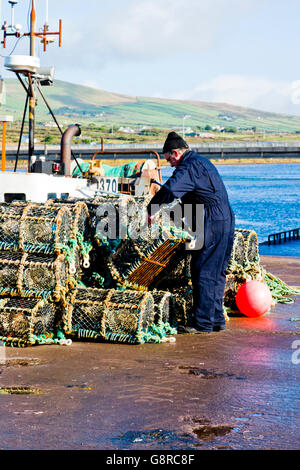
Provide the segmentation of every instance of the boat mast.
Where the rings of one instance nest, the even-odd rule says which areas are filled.
[[[36,21],[35,0],[31,0],[30,31],[25,33],[21,33],[21,25],[14,25],[13,7],[19,2],[16,0],[8,0],[12,7],[12,25],[8,26],[6,21],[4,21],[3,29],[3,41],[0,42],[5,50],[6,46],[6,40],[8,36],[14,36],[19,39],[19,38],[25,36],[30,38],[30,49],[29,54],[31,57],[35,57],[36,47],[36,38],[40,38],[45,52],[48,43],[54,41],[48,37],[50,36],[58,36],[59,40],[58,44],[60,48],[62,44],[62,20],[59,20],[59,27],[58,31],[48,31],[48,0],[46,4],[46,19],[43,31],[36,32]],[[15,72],[27,95],[20,138],[22,134],[25,116],[27,112],[27,103],[29,100],[29,138],[28,161],[28,171],[30,173],[32,157],[34,153],[35,123],[35,116],[36,100],[34,88],[35,83],[39,91],[39,77],[38,79],[35,72],[29,69],[20,70],[18,62],[16,67],[10,67],[10,70]],[[28,88],[23,82],[19,74],[22,74],[26,76],[28,80]],[[19,144],[22,143],[20,139]],[[1,0],[0,1],[0,8],[1,6]]]
[[[36,20],[35,5],[34,0],[32,0],[32,6],[30,20],[30,54],[31,56],[35,56],[35,30]]]
[[[28,161],[28,172],[30,172],[31,164],[32,157],[34,153],[35,124],[35,98],[32,77],[30,72],[28,75],[30,95],[29,104],[29,138]],[[35,33],[36,17],[34,0],[32,0],[32,6],[30,20],[30,56],[35,56]]]

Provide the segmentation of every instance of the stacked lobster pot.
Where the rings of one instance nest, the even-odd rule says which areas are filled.
[[[117,285],[127,288],[142,290],[146,290],[150,288],[157,278],[162,274],[178,251],[185,240],[182,238],[170,232],[163,232],[156,240],[145,240],[142,238],[131,239],[129,238],[123,241],[115,251],[109,256],[107,261],[111,274]]]
[[[166,334],[174,334],[175,330],[168,325],[172,299],[172,295],[166,292],[148,292],[144,291],[88,288],[80,287],[71,291],[64,316],[64,330],[67,335],[79,339],[96,339],[101,341],[118,342],[125,342],[131,344],[139,344],[147,342],[158,342],[165,339]]]
[[[73,280],[73,287],[76,283],[76,282],[81,280],[83,274],[82,269],[87,270],[90,266],[90,252],[93,247],[91,240],[91,231],[90,216],[88,208],[85,202],[77,200],[67,200],[62,201],[58,200],[48,200],[46,206],[54,208],[66,208],[70,211],[71,217],[71,225],[70,234],[67,247],[66,246],[67,259],[69,263],[69,273]]]
[[[235,299],[237,291],[242,284],[250,280],[256,280],[264,282],[264,270],[260,263],[257,235],[255,231],[243,229],[235,229],[233,248],[227,270],[226,277],[226,282],[224,300],[224,304],[229,313],[233,314],[238,312]]]
[[[171,313],[169,320],[170,325],[188,324],[191,318],[193,301],[192,300],[191,269],[190,270],[191,260],[191,255],[186,250],[185,241],[190,239],[190,234],[183,232],[179,235],[182,243],[178,244],[174,253],[169,259],[164,268],[159,274],[159,276],[154,276],[149,288],[150,290],[164,293],[168,292],[172,298],[170,311]],[[149,202],[149,198],[138,198],[142,209],[145,209]],[[155,217],[158,224],[163,227],[164,223],[162,215],[159,211]],[[171,211],[179,204],[176,201],[168,206]],[[172,244],[173,233],[169,238]]]
[[[94,246],[90,254],[91,268],[85,271],[83,282],[87,287],[74,290],[69,300],[65,324],[65,332],[79,338],[86,337],[112,341],[125,341],[131,343],[141,343],[147,341],[162,341],[169,334],[176,332],[170,323],[174,309],[173,298],[170,292],[153,288],[155,283],[173,260],[185,241],[187,234],[183,232],[177,232],[173,227],[168,231],[158,230],[156,239],[151,238],[150,229],[145,222],[147,199],[123,195],[118,197],[114,196],[100,196],[87,204],[89,209]],[[90,297],[97,294],[98,298],[91,301]],[[105,305],[111,306],[108,310]]]
[[[161,274],[165,270],[180,248],[185,242],[188,234],[173,227],[164,228],[159,224],[153,228],[148,227],[146,219],[146,205],[147,199],[130,197],[124,195],[118,198],[110,197],[104,197],[94,201],[89,206],[94,227],[94,236],[102,256],[105,260],[105,266],[108,267],[109,276],[115,287],[143,290],[151,289],[152,284]],[[110,224],[111,216],[115,217],[116,224]]]
[[[138,291],[123,291],[111,289],[79,288],[73,290],[69,298],[69,302],[66,309],[64,320],[65,330],[68,335],[79,338],[90,338],[116,342],[137,343],[143,343],[148,335],[154,320],[154,300],[151,293]]]
[[[72,285],[79,283],[81,270],[80,246],[74,242],[74,232],[77,224],[81,231],[80,218],[75,218],[68,207],[43,204],[19,203],[0,204],[0,294],[2,298],[0,305],[0,338],[7,344],[22,345],[55,342],[57,333],[56,327],[61,319],[67,293]],[[82,208],[76,211],[81,212]]]
[[[22,203],[0,204],[0,339],[6,344],[22,346],[36,344],[63,342],[65,334],[80,340],[85,338],[134,344],[164,341],[168,335],[175,333],[174,325],[188,323],[192,309],[192,295],[190,265],[190,255],[186,254],[185,243],[190,237],[187,233],[172,226],[165,227],[160,217],[153,227],[148,227],[146,219],[146,207],[150,198],[136,198],[122,194],[121,196],[99,196],[92,201],[72,200],[56,200],[41,204]],[[233,249],[227,271],[225,294],[225,305],[234,311],[236,290],[246,279],[263,279],[263,272],[259,261],[257,237],[255,231],[235,230]]]
[[[171,293],[172,295],[172,303],[173,321],[169,322],[174,325],[174,319],[176,319],[176,323],[179,324],[185,325],[190,322],[192,314],[192,306],[193,302],[192,297],[191,270],[190,272],[191,255],[186,252],[184,244],[178,250],[175,256],[170,262],[161,275],[152,284],[151,288]]]
[[[6,346],[17,346],[21,347],[30,345],[41,344],[48,344],[61,342],[57,334],[54,335],[59,314],[55,304],[39,298],[18,297],[8,296],[0,299],[0,339]]]
[[[100,288],[105,287],[109,288],[115,285],[106,262],[107,254],[113,252],[120,243],[122,239],[128,239],[128,227],[136,217],[137,209],[135,198],[127,195],[116,196],[102,195],[86,203],[89,211],[90,229],[90,239],[92,242],[89,254],[90,262],[84,271],[82,280],[84,284],[90,287]]]

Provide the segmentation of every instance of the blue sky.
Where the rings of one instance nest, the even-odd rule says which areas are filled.
[[[270,111],[300,114],[300,27],[300,0],[109,0],[48,0],[50,29],[56,31],[59,17],[63,19],[63,47],[52,44],[44,55],[39,44],[37,51],[41,58],[41,65],[56,65],[56,78],[128,95],[222,102]],[[15,22],[22,24],[23,30],[27,30],[27,16],[29,0],[20,0],[15,9]],[[36,0],[38,28],[44,24],[46,0]],[[13,52],[19,54],[28,53],[28,42],[24,37]],[[2,0],[2,19],[11,20],[7,0]],[[14,45],[14,39],[9,39],[7,49],[2,52],[3,56],[9,54]],[[2,66],[2,75],[7,75]]]

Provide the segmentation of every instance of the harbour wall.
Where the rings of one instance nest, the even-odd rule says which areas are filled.
[[[219,142],[209,143],[191,143],[190,147],[211,160],[233,161],[240,162],[251,160],[264,163],[275,160],[290,161],[300,162],[300,142],[259,142],[237,143],[223,143]],[[162,156],[162,143],[145,144],[137,143],[135,144],[105,144],[103,147],[99,145],[72,145],[72,149],[76,157],[89,160],[96,153],[103,149],[114,153],[98,155],[97,158],[112,160],[126,160],[152,158],[154,157],[148,154],[135,154],[134,151],[152,150]],[[60,145],[36,145],[34,154],[38,157],[45,156],[46,160],[56,160],[60,158]],[[17,152],[17,146],[7,146],[6,151],[6,160],[15,160]],[[22,145],[19,154],[19,160],[27,160],[28,150],[28,145]],[[132,150],[134,153],[121,154],[125,150]]]

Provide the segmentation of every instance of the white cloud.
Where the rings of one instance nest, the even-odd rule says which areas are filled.
[[[207,49],[219,35],[224,22],[233,21],[246,12],[252,15],[254,5],[260,6],[265,0],[204,0],[115,0],[104,6],[101,2],[90,0],[86,9],[82,9],[82,1],[78,5],[78,0],[73,0],[72,5],[72,11],[68,20],[63,22],[63,28],[64,46],[67,51],[80,54],[83,61],[98,63],[117,61],[121,59],[137,61],[168,56],[182,52],[190,51],[198,52]],[[51,12],[59,11],[58,0],[52,0],[57,6]],[[60,1],[65,7],[65,0]],[[73,14],[78,11],[78,15]]]
[[[104,49],[108,50],[118,57],[124,57],[132,59],[143,59],[147,57],[161,57],[184,51],[200,51],[207,48],[217,35],[222,22],[232,10],[237,14],[245,10],[250,3],[257,3],[257,0],[241,2],[237,0],[211,0],[207,1],[191,0],[131,0],[121,3],[120,7],[108,21],[104,21],[98,35]]]
[[[174,99],[191,100],[228,103],[233,105],[242,106],[260,109],[272,112],[279,112],[295,114],[300,114],[300,79],[292,82],[266,79],[262,77],[250,77],[238,75],[221,75],[210,80],[201,82],[192,89],[180,91],[167,96]]]
[[[218,52],[214,46],[225,40],[223,27],[226,25],[227,34],[231,27],[239,27],[240,21],[246,18],[254,21],[260,9],[267,4],[272,4],[270,0],[114,0],[108,2],[73,0],[50,0],[49,5],[51,30],[57,30],[58,17],[63,18],[63,48],[58,50],[57,44],[48,46],[47,54],[41,54],[43,65],[55,64],[58,77],[71,82],[81,83],[97,88],[111,89],[111,81],[115,91],[134,95],[144,87],[144,91],[140,94],[179,99],[219,102],[223,102],[277,112],[300,114],[300,80],[279,80],[246,74],[259,74],[259,62],[253,62],[249,53],[248,73],[244,63],[243,74],[226,74],[230,66],[217,76],[216,67]],[[214,78],[203,80],[193,87],[193,70],[201,77],[209,77],[215,74]],[[174,92],[154,93],[150,91],[155,87],[167,90],[171,80]],[[16,49],[16,53],[27,52],[28,46],[25,38]],[[161,69],[165,64],[168,68],[174,62],[174,67],[171,73],[161,75]],[[201,63],[198,52],[209,51],[211,55]],[[235,50],[228,49],[228,61],[234,57]],[[181,70],[181,75],[176,73],[176,59]],[[151,81],[152,69],[154,74],[160,80]],[[244,51],[250,53],[247,47],[248,43],[244,42]],[[19,18],[19,12],[17,20],[25,25],[26,21]],[[14,44],[11,40],[8,47],[8,53]],[[179,79],[182,84],[182,90],[179,89]],[[27,16],[27,5],[23,13]],[[39,17],[39,28],[43,19]],[[214,71],[210,70],[210,65],[214,65]],[[185,66],[184,61],[188,56],[188,62]],[[186,67],[187,80],[184,77]],[[251,36],[247,41],[251,44]]]

